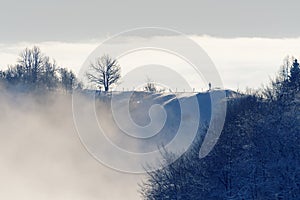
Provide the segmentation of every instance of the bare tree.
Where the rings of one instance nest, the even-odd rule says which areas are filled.
[[[78,82],[75,75],[72,71],[67,69],[68,68],[61,68],[59,69],[60,79],[61,84],[62,88],[66,91],[64,92],[72,92],[74,88],[75,88],[78,83]]]
[[[157,92],[157,89],[155,83],[149,78],[147,78],[147,82],[145,88],[144,86],[144,91],[148,92],[152,92],[153,93]]]
[[[95,84],[100,87],[103,86],[105,91],[107,92],[112,84],[114,84],[120,79],[121,75],[121,70],[119,65],[116,59],[114,59],[107,55],[104,55],[104,56],[97,58],[95,62],[90,64],[90,71],[86,75],[90,82],[94,83]]]
[[[27,77],[25,77],[26,81],[30,83],[35,84],[37,83],[39,78],[38,76],[41,72],[43,67],[45,57],[42,53],[40,49],[37,47],[35,46],[31,49],[26,48],[20,55],[18,62],[21,66],[25,68]]]

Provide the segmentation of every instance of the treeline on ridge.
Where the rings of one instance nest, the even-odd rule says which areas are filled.
[[[77,79],[74,73],[69,69],[58,66],[54,60],[52,60],[47,56],[43,54],[39,48],[35,46],[31,49],[27,48],[18,56],[17,64],[9,66],[7,70],[1,71],[0,69],[0,83],[3,85],[1,86],[11,90],[24,91],[46,91],[61,90],[66,92],[70,92],[76,88],[81,88],[81,83]]]

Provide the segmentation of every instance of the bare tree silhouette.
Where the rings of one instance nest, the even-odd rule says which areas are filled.
[[[107,92],[112,84],[115,84],[120,79],[121,75],[121,69],[116,59],[114,59],[107,55],[104,55],[104,56],[97,58],[95,62],[90,64],[90,72],[86,73],[86,75],[90,82],[94,83],[95,84],[99,87],[103,86],[105,91]]]

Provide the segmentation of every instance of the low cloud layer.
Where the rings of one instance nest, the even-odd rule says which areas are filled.
[[[268,83],[269,79],[275,75],[284,59],[287,55],[299,57],[300,38],[288,39],[245,38],[237,38],[229,39],[204,36],[190,35],[189,37],[199,44],[207,53],[209,57],[213,60],[223,80],[224,86],[226,88],[243,90],[247,87],[258,88],[263,84]],[[43,52],[56,60],[59,65],[73,69],[77,73],[84,62],[89,55],[103,40],[96,40],[94,41],[73,43],[57,42],[45,42],[34,44],[41,47]],[[154,51],[141,51],[130,54],[120,61],[123,76],[132,69],[133,63],[149,64],[150,61],[154,61],[158,64],[168,63],[170,67],[175,69],[181,67],[185,67],[184,62]],[[24,48],[33,46],[33,43],[19,43],[14,45],[0,44],[0,69],[5,69],[8,64],[13,64],[17,61],[17,56]],[[200,92],[208,87],[200,83],[198,79],[196,80],[192,71],[184,70],[181,74],[193,82],[193,87]],[[123,44],[138,42],[145,38],[133,37],[125,39],[119,42]],[[145,81],[147,78],[147,74],[145,74]]]

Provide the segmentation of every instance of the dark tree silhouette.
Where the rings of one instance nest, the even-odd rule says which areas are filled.
[[[300,81],[300,71],[299,64],[297,60],[298,59],[295,59],[291,67],[290,74],[290,81],[293,87],[298,87],[299,89]]]
[[[95,84],[99,87],[103,86],[105,91],[107,92],[112,84],[115,84],[120,79],[121,75],[121,69],[116,59],[114,59],[107,55],[104,55],[104,56],[97,58],[95,62],[90,64],[90,70],[86,75],[90,82]]]
[[[25,77],[26,82],[33,84],[35,84],[38,82],[39,76],[38,76],[41,72],[44,65],[44,61],[45,57],[41,52],[41,50],[37,47],[36,46],[31,49],[26,48],[20,55],[19,59],[18,60],[19,65],[23,67],[25,71]]]
[[[144,91],[149,92],[153,92],[153,93],[157,92],[157,88],[154,82],[149,78],[147,78],[147,82],[145,88],[144,86]]]
[[[60,75],[60,81],[63,89],[67,92],[69,92],[73,90],[77,83],[76,77],[74,73],[72,71],[65,68],[61,68],[59,71]]]
[[[55,60],[51,61],[49,57],[44,55],[38,47],[33,47],[32,49],[26,48],[20,55],[18,59],[18,64],[9,66],[7,70],[0,72],[0,80],[5,83],[4,85],[8,87],[13,87],[18,90],[24,91],[37,90],[42,91],[46,91],[58,89],[63,89],[67,92],[72,91],[75,87],[79,85],[75,75],[72,71],[57,66]]]
[[[3,83],[5,80],[5,72],[1,70],[0,71],[0,84],[4,84]]]
[[[38,81],[43,82],[40,84],[44,85],[45,88],[49,90],[52,90],[58,86],[58,82],[59,80],[57,76],[57,72],[58,68],[56,65],[55,60],[52,64],[47,56],[46,58],[45,56],[43,66],[39,75],[40,76],[40,80]]]

